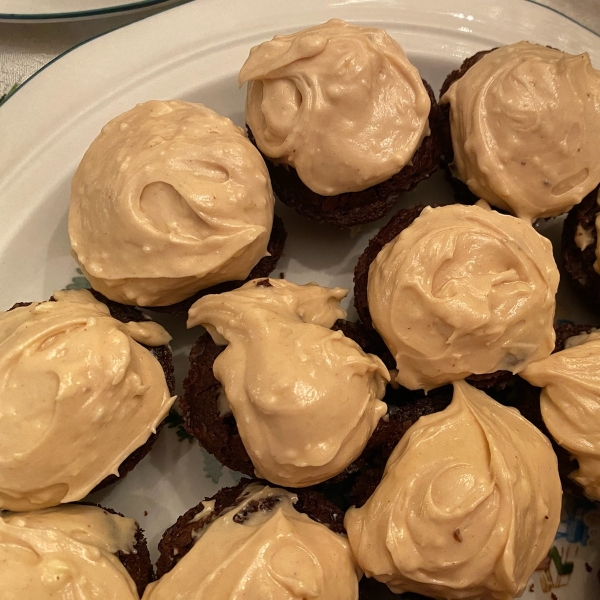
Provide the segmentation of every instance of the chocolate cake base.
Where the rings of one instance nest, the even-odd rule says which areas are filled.
[[[128,473],[147,455],[154,444],[163,425],[164,421],[157,428],[156,433],[152,434],[144,444],[138,448],[123,461],[118,469],[119,475],[109,475],[98,484],[90,493],[96,492],[121,479]],[[150,319],[134,307],[123,305],[109,300],[94,290],[90,290],[93,296],[108,307],[112,317],[124,323],[131,322],[146,322]],[[171,395],[175,395],[175,386],[174,369],[171,350],[169,346],[152,347],[140,344],[145,348],[158,360],[164,372],[167,385]],[[31,304],[30,302],[22,302],[14,305],[10,310]],[[50,301],[55,300],[51,297]]]
[[[358,192],[349,192],[331,196],[323,196],[314,192],[303,183],[294,168],[286,165],[276,164],[268,157],[263,155],[270,174],[274,192],[281,201],[303,216],[317,222],[342,227],[350,227],[375,221],[386,215],[395,205],[400,194],[410,191],[421,181],[427,178],[437,170],[441,151],[440,141],[437,133],[439,120],[438,107],[433,91],[427,82],[423,81],[431,101],[431,109],[429,119],[431,134],[424,138],[412,158],[411,163],[387,180]],[[251,130],[248,127],[249,139],[255,143]]]
[[[188,375],[183,384],[184,392],[179,401],[186,431],[196,438],[200,445],[227,467],[254,478],[254,467],[242,442],[233,414],[220,415],[219,397],[222,391],[221,383],[214,376],[213,365],[218,355],[224,350],[226,346],[217,346],[208,333],[204,333],[197,340],[190,352],[190,367]],[[333,329],[341,331],[366,351],[376,354],[387,351],[379,337],[373,335],[374,330],[368,330],[360,324],[355,324],[344,321],[337,321]],[[355,472],[356,468],[351,465],[345,470],[330,480],[337,483]],[[375,428],[374,437],[379,428]]]
[[[120,551],[115,554],[125,568],[135,583],[137,588],[138,594],[141,598],[147,585],[154,580],[154,569],[151,560],[144,532],[138,525],[135,537],[135,544],[132,553],[127,553]],[[94,505],[109,513],[123,517],[121,513],[98,505]]]
[[[382,249],[405,229],[410,226],[426,206],[418,205],[413,207],[398,211],[390,220],[370,241],[368,245],[359,258],[354,271],[354,304],[360,319],[372,332],[370,336],[374,339],[379,338],[380,342],[371,341],[372,348],[385,348],[385,344],[379,335],[374,329],[368,305],[368,278],[370,266]],[[468,377],[467,381],[473,386],[486,391],[496,387],[502,387],[508,384],[514,376],[508,371],[497,371],[489,374],[475,374]],[[386,347],[387,354],[378,354],[389,368],[395,368],[395,361]]]
[[[271,485],[266,482],[254,479],[242,479],[237,486],[222,489],[212,497],[205,500],[189,510],[177,520],[175,524],[166,530],[158,546],[160,555],[156,565],[158,579],[168,572],[190,551],[194,544],[195,538],[200,530],[207,526],[219,516],[235,507],[240,503],[239,499],[246,487],[253,483]],[[336,533],[344,534],[345,530],[343,526],[343,511],[318,493],[308,490],[295,490],[298,500],[294,507],[298,512],[306,514],[315,521],[327,526]],[[263,510],[267,511],[273,508],[277,502],[277,498],[268,498],[260,502],[254,501],[247,506],[234,517],[235,522],[243,522],[248,514]],[[193,520],[204,508],[204,502],[215,500],[215,506],[213,511],[203,519]]]
[[[568,279],[584,300],[596,309],[600,309],[600,275],[593,268],[596,257],[595,253],[598,241],[595,223],[596,217],[600,211],[597,199],[600,191],[600,186],[584,198],[580,204],[574,206],[569,212],[564,222],[561,240],[561,249],[562,263]],[[578,248],[575,242],[575,236],[578,225],[589,231],[592,241],[583,251]]]
[[[253,279],[267,277],[272,273],[283,253],[287,237],[287,233],[282,219],[276,215],[274,217],[273,226],[267,248],[270,255],[262,258],[255,266],[245,280],[226,282],[201,290],[189,298],[169,306],[150,306],[138,307],[144,310],[178,316],[187,318],[189,308],[200,298],[206,295],[220,293],[233,290]],[[101,301],[110,306],[123,306],[137,310],[138,308],[121,304],[110,300],[98,292],[94,291],[94,295]]]

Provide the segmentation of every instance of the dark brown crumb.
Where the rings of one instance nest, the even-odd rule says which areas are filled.
[[[600,210],[597,199],[600,188],[596,188],[583,199],[581,203],[573,207],[569,212],[564,222],[561,240],[561,253],[563,266],[570,284],[579,292],[580,297],[596,309],[600,308],[600,275],[594,270],[593,266],[596,259],[597,234],[595,220]],[[575,236],[578,224],[589,231],[593,242],[582,251],[578,248],[575,242]]]
[[[400,172],[383,182],[359,192],[353,192],[327,197],[315,193],[302,182],[292,167],[274,164],[268,157],[264,157],[269,170],[274,191],[280,200],[304,216],[315,221],[341,227],[350,227],[378,220],[390,211],[396,203],[399,194],[410,191],[421,181],[437,170],[440,153],[440,144],[437,134],[439,117],[437,103],[433,91],[427,82],[423,81],[431,100],[431,110],[429,118],[431,134],[424,138],[412,159],[410,164],[405,166]],[[248,129],[249,138],[254,143],[252,132]]]
[[[220,490],[213,497],[209,498],[190,509],[172,526],[166,530],[159,544],[160,555],[156,565],[158,579],[170,571],[193,546],[199,531],[217,518],[243,501],[243,494],[246,487],[252,483],[268,484],[258,480],[243,479],[237,486]],[[344,534],[345,530],[343,526],[343,512],[336,506],[321,495],[311,490],[294,490],[299,500],[293,505],[296,511],[306,514],[312,519],[327,526],[336,533]],[[280,500],[275,496],[249,503],[235,515],[233,520],[237,523],[243,523],[250,514],[260,511],[269,512]],[[194,521],[194,518],[204,510],[204,502],[215,500],[214,510],[201,519]]]
[[[453,536],[456,541],[460,543],[462,543],[463,539],[462,535],[459,528],[458,528],[453,531]]]
[[[130,454],[119,466],[118,475],[109,475],[96,486],[90,493],[96,492],[121,479],[135,467],[148,453],[154,444],[163,425],[164,421],[157,426],[156,433],[151,435],[145,443]],[[112,317],[124,323],[131,322],[146,322],[150,319],[134,307],[124,305],[110,301],[94,290],[89,290],[97,299],[106,304]],[[145,348],[157,359],[164,371],[167,385],[171,395],[175,395],[175,387],[174,368],[172,360],[172,354],[169,346],[152,347],[140,344]],[[24,306],[28,306],[31,302],[22,302],[14,305],[9,310]],[[51,297],[50,301],[55,300]]]
[[[136,585],[140,599],[146,587],[150,583],[154,580],[154,572],[144,532],[138,525],[135,536],[135,544],[132,552],[128,554],[120,551],[115,554],[126,569]],[[122,517],[122,514],[109,508],[106,508],[99,505],[82,502],[81,504],[87,505],[96,506],[108,513]]]
[[[280,272],[279,274],[279,278],[282,279],[286,278],[285,277],[284,272]]]
[[[534,584],[532,583],[529,587],[529,592],[532,593],[534,592]]]
[[[256,282],[256,286],[261,287],[273,287],[268,278],[267,279],[263,279]]]
[[[557,596],[553,593],[551,593],[551,599],[553,600],[557,600]]]
[[[586,562],[585,565],[586,572],[591,573],[593,569],[592,568],[590,564]]]
[[[376,346],[385,348],[385,344],[373,327],[368,304],[368,281],[369,267],[383,248],[419,217],[425,206],[419,205],[398,211],[390,220],[371,240],[359,258],[354,271],[354,304],[360,319],[372,332],[372,336],[379,338],[380,342]],[[486,390],[493,388],[501,388],[507,385],[514,377],[509,371],[497,371],[489,374],[473,374],[467,378],[468,383],[479,389]],[[385,353],[376,352],[389,368],[395,368],[395,362],[386,347]]]
[[[147,517],[148,515],[148,511],[145,510],[144,512],[144,516]]]

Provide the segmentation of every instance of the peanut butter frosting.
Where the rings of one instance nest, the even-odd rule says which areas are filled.
[[[234,600],[242,598],[280,600],[357,600],[359,575],[346,536],[334,533],[328,527],[293,509],[298,497],[284,490],[252,485],[240,505],[218,518],[205,528],[191,549],[172,570],[147,588],[142,600]],[[250,503],[276,499],[274,506],[246,514],[244,510]]]
[[[253,48],[239,75],[240,86],[247,82],[246,120],[261,151],[267,156],[295,168],[301,180],[314,192],[326,196],[362,190],[386,180],[408,164],[424,137],[429,134],[428,120],[431,103],[418,71],[408,60],[401,47],[383,30],[356,26],[333,18],[326,23],[289,35],[278,36]]]
[[[370,266],[368,281],[368,302],[373,324],[395,357],[398,370],[396,381],[410,389],[430,389],[471,375],[506,370],[517,373],[532,361],[547,357],[554,348],[555,337],[553,323],[559,275],[553,256],[551,243],[522,220],[479,206],[450,205],[436,208],[426,207],[415,221],[384,247]]]
[[[135,584],[125,568],[114,554],[120,551],[128,554],[134,551],[137,524],[133,520],[109,513],[97,507],[72,505],[36,512],[0,515],[0,579],[2,583],[2,598],[24,600],[139,600]]]
[[[386,466],[382,481],[364,506],[347,511],[345,524],[353,552],[365,574],[387,584],[395,594],[410,591],[430,597],[451,600],[511,600],[523,592],[528,579],[550,548],[559,524],[562,496],[556,457],[547,438],[515,410],[498,404],[482,392],[461,381],[455,383],[452,403],[446,410],[420,418],[407,432],[394,450]]]
[[[297,285],[281,279],[252,280],[235,291],[202,297],[189,310],[188,327],[204,325],[217,344],[228,344],[215,361],[213,368],[216,379],[222,384],[244,445],[253,463],[257,476],[281,485],[303,487],[322,482],[341,472],[360,455],[378,422],[388,409],[382,400],[389,375],[380,358],[364,352],[355,342],[330,328],[338,318],[344,318],[346,314],[339,304],[348,291],[340,288],[329,289],[315,284]]]
[[[531,364],[521,373],[522,377],[534,385],[543,388],[540,399],[542,416],[545,424],[557,443],[565,448],[578,460],[579,468],[571,474],[571,478],[583,487],[585,494],[593,500],[600,500],[600,332],[595,331],[589,334],[570,338],[564,350],[556,353],[543,360]]]
[[[139,105],[109,122],[87,150],[72,180],[69,231],[73,254],[93,287],[110,299],[126,304],[144,306],[160,306],[174,304],[201,290],[225,281],[244,280],[261,258],[268,255],[267,246],[272,226],[274,201],[267,169],[259,153],[240,130],[228,119],[201,105],[178,101],[151,101]]]
[[[526,220],[559,215],[580,202],[600,181],[600,152],[597,141],[600,137],[600,72],[593,68],[587,53],[575,56],[544,46],[520,42],[491,51],[484,56],[459,79],[452,84],[439,102],[449,103],[455,169],[459,178],[479,197]]]
[[[0,314],[0,509],[27,511],[80,500],[108,475],[117,474],[119,465],[136,449],[145,443],[168,412],[175,399],[170,395],[162,367],[155,357],[139,343],[154,346],[167,344],[171,336],[157,323],[123,323],[111,317],[107,306],[97,301],[87,290],[55,292],[53,301],[29,304]]]

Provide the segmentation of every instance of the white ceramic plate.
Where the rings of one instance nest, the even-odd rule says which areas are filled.
[[[89,18],[136,11],[164,4],[171,4],[177,0],[33,0],[0,0],[0,21],[48,21]]]
[[[234,0],[225,5],[219,0],[202,0],[168,11],[91,41],[67,54],[32,78],[0,108],[0,309],[19,301],[44,299],[71,282],[82,284],[68,250],[67,219],[70,179],[86,148],[108,120],[144,100],[179,98],[201,102],[243,124],[244,91],[237,88],[236,76],[251,46],[274,36],[337,17],[361,24],[385,28],[400,43],[434,89],[438,89],[447,73],[476,51],[525,39],[554,46],[574,53],[589,52],[596,67],[600,67],[600,38],[554,12],[520,0],[497,3],[492,0],[417,0],[403,3],[381,0],[282,0],[278,2]],[[138,520],[145,529],[154,558],[161,533],[183,512],[220,487],[234,483],[238,477],[188,441],[179,442],[174,430],[164,429],[154,449],[126,479],[93,498]],[[525,599],[596,600],[600,597],[600,509],[598,505],[567,503],[552,557],[535,573]],[[360,253],[381,222],[362,229],[358,234],[315,225],[279,205],[278,213],[284,218],[289,235],[284,257],[276,270],[295,282],[351,287],[353,267]],[[174,336],[173,346],[179,384],[185,376],[189,346],[198,332],[186,332],[182,323],[170,317],[161,319]],[[436,203],[451,199],[449,188],[439,173],[402,199],[400,206],[421,202]],[[560,291],[558,317],[594,323],[594,316],[587,313],[565,289]],[[560,219],[544,223],[542,231],[554,240],[560,230]]]

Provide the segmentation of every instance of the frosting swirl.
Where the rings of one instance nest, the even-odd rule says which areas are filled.
[[[569,338],[566,349],[556,353],[543,360],[530,364],[520,375],[532,384],[543,388],[540,399],[542,416],[549,431],[558,444],[567,449],[579,461],[579,469],[571,473],[571,478],[583,487],[586,495],[593,500],[600,500],[600,331],[585,335]]]
[[[239,75],[240,86],[247,81],[246,120],[260,149],[267,156],[294,167],[304,184],[318,194],[329,196],[352,191],[359,191],[386,180],[401,170],[411,159],[423,138],[429,133],[428,120],[431,102],[417,70],[408,60],[400,46],[383,30],[356,26],[333,18],[326,23],[289,35],[276,37],[253,48]]]
[[[559,524],[562,495],[556,457],[547,438],[515,410],[498,404],[482,392],[462,381],[454,383],[453,401],[447,410],[420,418],[405,434],[388,461],[382,481],[364,507],[347,511],[345,524],[353,552],[365,574],[386,583],[395,594],[410,591],[436,598],[470,600],[511,600],[522,593],[529,577],[548,552]]]
[[[520,42],[491,51],[484,56],[450,87],[439,102],[449,103],[455,169],[459,178],[466,183],[475,195],[526,220],[552,216],[565,212],[578,203],[600,182],[600,154],[597,141],[600,136],[600,72],[593,68],[587,53],[575,56],[550,48],[525,42]]]
[[[192,548],[170,572],[148,587],[143,597],[144,600],[224,600],[249,598],[277,600],[357,600],[359,575],[346,537],[333,532],[327,527],[296,511],[293,505],[298,500],[296,496],[284,490],[251,486],[242,504],[218,518],[205,528]],[[249,503],[272,498],[277,500],[271,509],[260,509],[246,515],[243,510]]]
[[[235,418],[241,438],[259,476],[275,483],[295,487],[309,486],[326,480],[341,472],[359,456],[387,407],[381,400],[389,373],[379,358],[363,352],[359,346],[340,332],[329,329],[337,319],[346,316],[338,304],[348,290],[323,288],[313,283],[301,286],[282,280],[253,280],[235,291],[206,296],[197,301],[189,311],[188,326],[204,325],[217,343],[228,345],[215,361],[213,369],[216,379],[220,381]]]
[[[0,515],[0,579],[2,583],[2,597],[26,600],[139,600],[136,586],[128,572],[115,555],[119,551],[129,554],[134,551],[137,524],[133,520],[109,513],[97,507],[68,505],[63,507],[22,514]]]
[[[56,301],[37,303],[0,313],[0,509],[25,511],[80,500],[108,475],[117,474],[119,465],[136,449],[145,443],[168,412],[175,399],[170,396],[162,367],[150,352],[139,344],[162,345],[170,340],[168,333],[156,323],[123,323],[111,317],[108,308],[85,290],[55,292]]]
[[[410,389],[430,389],[474,374],[490,373],[498,370],[521,371],[529,362],[548,356],[554,347],[553,321],[559,276],[553,257],[551,243],[523,221],[479,206],[450,205],[436,208],[426,207],[415,221],[384,247],[370,266],[368,282],[368,304],[373,323],[394,355],[398,368],[397,382]]]
[[[112,300],[142,306],[158,306],[174,304],[201,290],[221,282],[245,279],[258,261],[265,256],[272,225],[274,200],[266,167],[260,155],[240,129],[229,120],[201,105],[180,101],[151,101],[139,105],[109,122],[87,150],[72,181],[69,220],[69,232],[73,254],[93,287]]]

